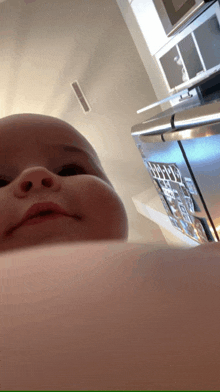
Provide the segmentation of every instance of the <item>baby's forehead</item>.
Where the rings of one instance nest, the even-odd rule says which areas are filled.
[[[95,150],[86,138],[70,124],[64,121],[54,117],[35,114],[28,114],[19,114],[13,115],[0,119],[0,137],[1,145],[8,149],[7,150],[13,149],[13,145],[17,146],[20,145],[27,145],[31,143],[36,143],[40,145],[54,145],[64,144],[80,148],[90,153],[94,159],[99,159]]]
[[[54,117],[36,114],[31,114],[26,113],[22,114],[17,114],[5,117],[0,120],[0,157],[2,156],[4,162],[4,156],[7,155],[7,158],[14,155],[14,151],[27,151],[30,146],[30,150],[36,146],[54,146],[65,145],[65,148],[71,147],[75,147],[86,152],[91,157],[97,168],[100,177],[105,181],[113,188],[113,187],[104,170],[98,155],[94,148],[84,136],[70,124],[64,121]]]

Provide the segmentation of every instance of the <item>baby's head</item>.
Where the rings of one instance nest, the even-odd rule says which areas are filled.
[[[64,242],[99,241],[117,240],[126,241],[128,236],[128,222],[126,212],[123,204],[106,175],[102,167],[97,154],[87,139],[69,124],[59,119],[48,116],[33,114],[17,114],[0,119],[0,252],[27,247]],[[69,216],[64,215],[56,219],[43,221],[33,225],[19,224],[27,211],[35,203],[52,202],[57,204],[67,212]],[[82,151],[73,150],[73,146]]]

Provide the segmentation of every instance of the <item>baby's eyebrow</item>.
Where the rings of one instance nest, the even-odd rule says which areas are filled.
[[[63,148],[64,152],[65,151],[71,152],[84,154],[84,155],[92,157],[91,153],[88,151],[75,146],[73,146],[66,144],[51,144],[52,146],[60,148]]]
[[[65,150],[63,151],[78,152],[86,154],[84,153],[87,153],[83,150],[77,147],[68,145],[58,145],[58,147],[61,147]]]
[[[95,161],[97,165],[96,158],[93,153],[87,150],[82,149],[78,147],[65,144],[60,144],[62,145],[56,145],[56,147],[60,147],[64,149],[64,151],[66,151],[78,153],[84,154],[84,157],[85,155],[88,159],[88,155],[93,161]]]

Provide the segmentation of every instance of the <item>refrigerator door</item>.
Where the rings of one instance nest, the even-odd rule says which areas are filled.
[[[205,208],[200,196],[200,191],[193,178],[177,141],[169,142],[165,143],[161,141],[145,143],[141,141],[138,135],[132,137],[133,138],[141,154],[144,163],[151,177],[152,181],[155,186],[161,201],[174,227],[186,235],[200,243],[204,243],[210,241],[219,241],[217,236],[209,213]],[[154,138],[159,136],[157,134]]]
[[[216,102],[197,108],[175,114],[173,123],[175,131],[164,134],[164,140],[168,142],[177,140],[184,157],[192,178],[197,187],[205,210],[213,223],[213,229],[218,239],[220,238],[220,203],[219,199],[220,191],[220,108],[220,102]]]
[[[210,215],[216,230],[219,238],[220,238],[220,124],[215,126],[216,130],[216,135],[191,139],[182,140],[181,144],[184,150],[188,167],[191,174],[193,173],[193,179],[197,184],[202,196],[204,208],[206,208]],[[209,128],[207,131],[211,131]]]
[[[145,165],[150,175],[165,209],[173,225],[187,235],[201,243],[208,241],[219,241],[220,231],[220,212],[218,199],[220,184],[220,168],[218,151],[220,152],[220,106],[219,101],[211,104],[201,106],[182,111],[171,116],[150,120],[132,127],[132,136],[140,152]]]

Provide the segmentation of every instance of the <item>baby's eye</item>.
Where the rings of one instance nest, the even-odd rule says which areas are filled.
[[[68,166],[63,166],[61,171],[58,172],[58,175],[63,176],[70,176],[82,174],[86,174],[85,168],[84,170],[81,166],[75,165],[66,165]]]
[[[0,188],[6,186],[9,182],[9,181],[2,179],[0,179]]]

